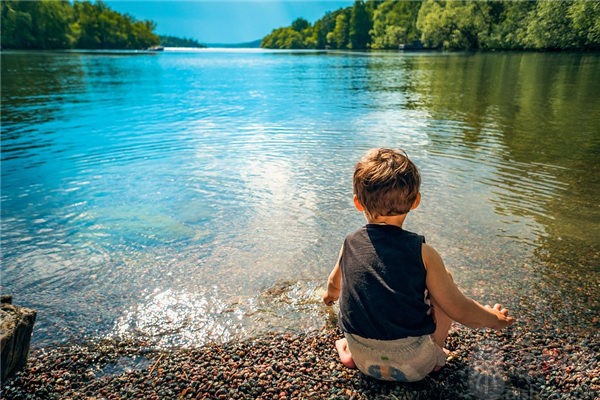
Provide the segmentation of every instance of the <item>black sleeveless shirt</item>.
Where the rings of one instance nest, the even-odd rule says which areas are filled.
[[[426,288],[426,270],[422,260],[421,247],[425,241],[424,237],[392,225],[368,224],[346,237],[340,263],[342,274],[342,285],[340,299],[340,324],[343,331],[367,338],[383,340],[391,340],[413,336],[420,336],[433,333],[435,329],[435,324],[431,314]]]

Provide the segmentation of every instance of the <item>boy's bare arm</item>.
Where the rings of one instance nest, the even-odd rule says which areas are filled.
[[[514,323],[514,318],[508,315],[508,310],[504,309],[500,304],[496,304],[493,308],[488,306],[484,306],[476,301],[465,296],[456,285],[444,264],[442,259],[435,249],[427,244],[423,244],[422,249],[423,260],[427,269],[427,273],[426,284],[431,296],[446,313],[454,320],[464,325],[474,328],[488,327],[495,329],[501,329]]]
[[[323,300],[327,306],[331,306],[334,302],[338,300],[341,290],[341,274],[340,261],[343,251],[343,245],[339,254],[337,263],[331,272],[328,279],[327,286],[327,291],[323,296]]]

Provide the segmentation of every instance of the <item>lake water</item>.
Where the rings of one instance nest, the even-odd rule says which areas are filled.
[[[35,346],[96,337],[136,337],[164,346],[191,346],[255,335],[268,331],[305,331],[323,326],[329,315],[319,298],[345,235],[365,222],[352,205],[351,176],[355,162],[369,147],[403,147],[423,172],[422,205],[408,217],[406,228],[423,234],[442,255],[460,287],[482,302],[501,302],[517,312],[521,322],[591,331],[600,328],[600,54],[579,53],[384,53],[253,51],[206,50],[143,54],[48,52],[2,52],[2,132],[1,139],[2,293],[13,293],[15,303],[38,310],[33,342]]]

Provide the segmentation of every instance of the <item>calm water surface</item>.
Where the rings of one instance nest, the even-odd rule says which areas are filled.
[[[344,235],[365,221],[352,207],[351,176],[354,163],[369,147],[403,147],[423,171],[422,204],[407,220],[407,229],[421,232],[442,255],[462,289],[483,302],[502,302],[519,314],[520,320],[584,330],[598,329],[600,281],[600,54],[494,54],[283,52],[206,50],[193,52],[166,51],[162,54],[129,54],[2,52],[2,163],[1,167],[2,291],[14,294],[15,302],[39,311],[33,341],[38,346],[90,337],[142,337],[161,345],[190,346],[273,331],[301,331],[321,327],[329,316],[319,297]]]

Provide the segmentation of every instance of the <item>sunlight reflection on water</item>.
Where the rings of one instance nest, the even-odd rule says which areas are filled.
[[[282,281],[255,297],[241,296],[227,304],[222,298],[217,286],[193,293],[168,289],[162,292],[157,290],[149,294],[138,304],[118,318],[108,337],[147,339],[162,347],[182,346],[187,347],[198,346],[213,341],[226,341],[236,338],[249,336],[263,332],[309,331],[323,326],[324,321],[317,317],[320,313],[320,283]],[[305,318],[295,320],[288,316],[305,312]],[[285,318],[287,323],[283,324],[278,323],[279,318]],[[273,304],[277,304],[277,309],[273,308]]]

